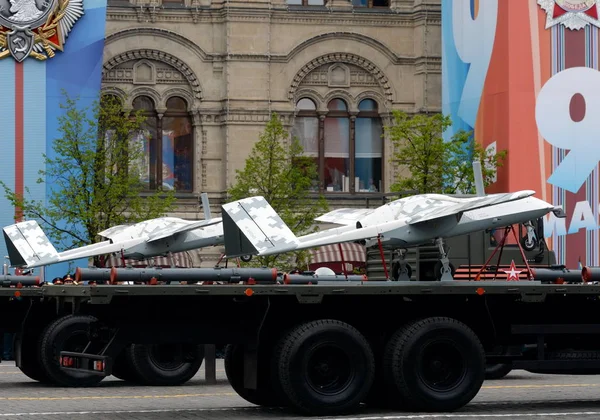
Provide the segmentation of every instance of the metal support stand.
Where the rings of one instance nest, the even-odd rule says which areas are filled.
[[[205,361],[204,359],[205,367],[205,380],[207,384],[212,385],[217,384],[216,375],[216,346],[213,344],[206,344],[204,352],[205,352]]]
[[[500,250],[494,276],[494,281],[498,273],[498,269],[501,262],[502,252],[509,234],[512,232],[516,242],[518,246],[523,260],[526,266],[527,276],[528,281],[533,279],[533,274],[530,266],[513,226],[508,226],[504,228],[504,234],[501,240],[487,260],[475,276],[474,281],[481,281],[481,275],[488,265],[496,253]]]
[[[398,264],[399,266],[398,276],[397,281],[410,281],[410,276],[408,270],[407,263],[405,258],[406,254],[406,249],[398,249],[397,252],[397,258],[393,258],[393,264]]]
[[[451,272],[450,261],[448,257],[448,253],[445,251],[444,247],[443,238],[437,238],[436,243],[439,249],[440,257],[440,261],[442,264],[442,275],[440,281],[453,281],[454,279]]]

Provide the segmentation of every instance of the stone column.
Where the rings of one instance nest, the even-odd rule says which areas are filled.
[[[324,182],[324,169],[325,165],[324,148],[324,119],[325,121],[327,111],[318,111],[319,122],[318,133],[318,144],[319,166],[318,170],[319,176],[319,190],[322,191],[325,189]]]
[[[353,193],[355,190],[355,159],[354,161],[356,146],[356,132],[355,128],[356,120],[358,112],[350,112],[350,127],[349,160],[349,174],[350,178],[349,183],[349,193]]]
[[[193,191],[196,194],[202,193],[202,169],[203,165],[202,156],[207,153],[204,149],[203,135],[200,110],[194,109],[191,113],[194,144],[193,173],[194,174]]]

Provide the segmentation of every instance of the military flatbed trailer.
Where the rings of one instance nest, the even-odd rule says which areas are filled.
[[[96,385],[99,381],[97,376],[78,372],[66,372],[59,368],[60,350],[83,351],[89,340],[89,324],[96,318],[78,314],[80,304],[87,306],[85,297],[90,291],[91,286],[62,286],[48,285],[39,287],[0,287],[0,339],[4,333],[14,334],[13,351],[16,365],[26,376],[43,384],[74,387]],[[204,360],[205,346],[197,345],[185,349],[187,356],[184,360],[181,356],[181,346],[148,346],[136,343],[132,343],[122,348],[118,356],[120,364],[111,374],[132,384],[149,385],[181,385],[193,377],[199,370]]]
[[[592,283],[566,284],[543,284],[537,281],[458,281],[436,282],[337,281],[302,285],[284,284],[136,285],[62,286],[43,287],[43,297],[71,308],[70,321],[88,329],[90,340],[82,351],[62,351],[59,364],[65,374],[80,374],[100,380],[114,371],[123,348],[133,343],[191,346],[206,343],[229,343],[225,355],[225,370],[233,389],[246,400],[256,405],[289,407],[307,415],[330,415],[351,412],[361,404],[412,411],[434,412],[459,410],[473,399],[482,386],[486,363],[509,363],[513,368],[542,373],[600,373],[600,323],[595,322],[600,305],[600,286]]]

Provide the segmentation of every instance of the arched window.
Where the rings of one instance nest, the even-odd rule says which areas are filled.
[[[328,112],[324,122],[324,184],[326,191],[338,191],[349,192],[350,158],[349,150],[350,140],[350,122],[347,104],[341,99],[333,99],[328,104]]]
[[[117,106],[121,107],[123,104],[121,98],[120,99],[117,95],[110,93],[102,93],[100,99],[100,105],[101,107],[108,106],[110,107]]]
[[[319,120],[316,105],[311,99],[303,98],[297,102],[296,107],[297,112],[292,133],[300,142],[303,148],[303,155],[313,160],[319,168]],[[318,179],[315,179],[311,191],[319,191],[319,186]]]
[[[371,99],[364,99],[359,104],[359,111],[356,117],[350,116],[348,105],[343,99],[335,98],[327,104],[328,112],[319,119],[316,105],[311,99],[301,98],[296,104],[296,116],[294,126],[294,134],[302,143],[305,155],[314,158],[318,166],[320,190],[324,192],[362,193],[382,191],[383,157],[382,123],[379,116],[377,102]]]
[[[191,119],[187,111],[188,106],[184,99],[177,97],[170,98],[167,102],[167,109],[163,117],[159,118],[154,101],[149,96],[137,96],[133,102],[133,108],[141,112],[145,119],[140,131],[134,138],[135,143],[139,146],[140,156],[133,164],[139,174],[141,181],[148,190],[162,189],[175,190],[181,192],[192,192],[193,166],[192,162],[193,134]]]
[[[383,144],[382,135],[383,133],[381,120],[378,114],[378,107],[376,102],[371,99],[364,99],[359,104],[359,113],[356,119],[355,132],[355,176],[359,181],[358,191],[363,192],[369,191],[370,192],[381,191],[382,165],[382,148]]]
[[[192,123],[187,110],[188,106],[184,99],[177,97],[170,97],[167,102],[167,110],[162,120],[162,138],[163,182],[178,191],[192,191],[192,151],[193,147],[192,138]]]

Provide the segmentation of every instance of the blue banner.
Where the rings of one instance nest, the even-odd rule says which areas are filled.
[[[0,164],[3,169],[0,179],[16,192],[21,193],[27,188],[31,191],[25,198],[44,201],[49,197],[54,186],[48,182],[37,184],[38,171],[44,168],[44,153],[53,158],[52,142],[61,135],[58,129],[58,119],[62,112],[60,105],[64,100],[63,90],[72,98],[78,97],[81,107],[90,106],[98,97],[100,92],[106,16],[106,0],[55,0],[51,1],[25,0],[11,3],[7,0],[0,0],[0,75],[0,106],[4,111],[0,116],[0,125],[3,129]],[[2,194],[0,201],[0,223],[2,227],[14,223],[16,211]],[[62,276],[68,271],[68,262],[46,267],[44,276],[47,281],[57,276]],[[5,242],[0,240],[0,251],[4,257],[7,253]],[[87,265],[87,261],[79,261],[77,265]]]

